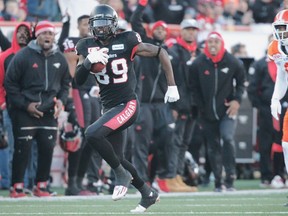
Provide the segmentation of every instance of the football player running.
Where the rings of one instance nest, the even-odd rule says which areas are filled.
[[[274,39],[269,45],[268,50],[268,57],[276,63],[277,67],[277,75],[274,90],[271,101],[271,112],[273,117],[279,122],[279,116],[281,113],[281,100],[285,95],[287,90],[288,84],[288,10],[282,10],[276,15],[273,23],[272,23]],[[283,122],[283,130],[282,145],[284,157],[284,160],[287,172],[288,172],[288,112],[286,111]]]
[[[82,85],[88,77],[92,64],[100,62],[107,66],[100,72],[94,74],[100,88],[100,96],[103,107],[103,115],[86,129],[85,134],[87,141],[103,158],[111,167],[115,174],[116,180],[112,198],[114,201],[122,199],[126,194],[130,183],[141,192],[141,200],[138,206],[130,212],[139,213],[144,212],[150,206],[160,199],[159,194],[153,189],[148,186],[138,175],[136,170],[131,163],[124,158],[123,149],[127,132],[127,128],[136,120],[139,109],[139,103],[135,91],[136,80],[133,65],[133,60],[136,55],[148,57],[158,57],[165,71],[168,87],[167,91],[164,98],[164,102],[174,102],[179,99],[179,95],[177,87],[174,80],[172,68],[167,52],[163,49],[152,44],[142,43],[141,38],[138,33],[131,31],[116,34],[118,23],[118,17],[116,11],[111,7],[104,4],[100,4],[93,9],[90,16],[89,23],[90,29],[94,37],[85,38],[80,40],[76,46],[76,51],[79,56],[79,62],[76,69],[75,80],[78,85]]]

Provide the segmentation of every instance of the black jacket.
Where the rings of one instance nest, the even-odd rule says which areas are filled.
[[[140,89],[138,96],[140,101],[145,103],[164,102],[164,97],[167,90],[167,83],[164,71],[163,70],[157,57],[153,58],[149,57],[140,57],[135,69],[136,72],[140,78],[140,83],[136,84],[142,86],[142,88],[137,88]],[[133,30],[140,34],[141,38],[144,43],[150,43],[155,45],[160,46],[167,50],[167,47],[163,43],[163,41],[159,41],[151,37],[148,37],[145,29],[142,24],[142,18],[145,7],[138,5],[131,18],[130,22]]]
[[[169,50],[169,54],[170,56],[173,69],[175,81],[180,95],[180,99],[176,102],[170,104],[172,108],[180,113],[185,114],[191,114],[192,110],[192,107],[194,107],[195,103],[190,90],[189,87],[190,86],[189,81],[189,74],[190,72],[189,67],[190,67],[192,63],[191,58],[191,52],[179,44],[175,43]],[[194,52],[195,57],[196,57],[200,54],[200,50],[197,48]]]
[[[204,54],[199,55],[190,67],[189,79],[191,86],[192,92],[199,110],[200,115],[204,118],[208,120],[220,120],[226,114],[227,106],[225,106],[225,102],[228,102],[232,100],[237,100],[240,104],[244,90],[245,74],[245,70],[243,65],[240,60],[235,57],[226,51],[221,61],[215,64]]]
[[[55,44],[49,56],[45,57],[41,52],[41,48],[37,45],[35,39],[28,44],[28,46],[20,50],[14,57],[10,63],[6,73],[5,82],[4,82],[10,108],[14,108],[27,110],[28,105],[32,102],[39,102],[41,103],[38,108],[41,111],[46,112],[54,108],[55,103],[54,98],[60,99],[65,105],[68,95],[68,91],[71,79],[67,62],[65,58]]]
[[[273,79],[276,79],[276,75],[277,71],[276,65],[269,70],[268,66],[267,57],[264,57],[259,60],[253,63],[253,64],[249,69],[249,84],[247,90],[249,99],[251,102],[253,107],[260,109],[261,108],[266,107],[270,108],[272,95],[274,90],[275,82]],[[286,94],[282,101],[288,101],[288,94]],[[271,64],[275,64],[274,62],[270,62]]]

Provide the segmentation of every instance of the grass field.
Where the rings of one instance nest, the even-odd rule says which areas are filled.
[[[220,193],[211,192],[211,188],[200,188],[200,192],[194,193],[162,193],[160,202],[149,208],[145,215],[167,215],[171,216],[190,215],[262,215],[288,215],[288,207],[283,206],[287,202],[288,189],[280,189],[276,190],[268,189],[259,189],[258,185],[259,181],[242,180],[236,182],[237,191]],[[135,194],[135,190],[130,190],[128,195],[122,200],[116,202],[111,200],[111,195],[106,195],[90,197],[69,197],[61,196],[62,189],[58,189],[59,196],[47,198],[41,198],[29,197],[21,199],[11,199],[7,197],[7,190],[5,194],[0,194],[5,197],[0,198],[0,215],[26,215],[30,216],[37,215],[53,215],[57,216],[68,215],[121,215],[131,215],[130,210],[135,208],[140,199],[140,195]]]

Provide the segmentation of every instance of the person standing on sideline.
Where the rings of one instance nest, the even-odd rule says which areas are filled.
[[[12,42],[11,47],[6,50],[0,54],[0,108],[2,112],[3,129],[7,132],[8,144],[8,148],[0,150],[0,156],[1,160],[0,167],[0,175],[2,172],[2,188],[6,188],[9,189],[10,185],[11,175],[10,164],[12,160],[12,156],[14,151],[14,143],[11,120],[7,110],[6,99],[6,92],[4,86],[4,80],[6,71],[11,60],[17,52],[21,50],[22,48],[27,46],[32,37],[31,26],[25,22],[21,22],[15,29],[13,33]]]
[[[100,4],[93,9],[90,16],[89,25],[94,37],[82,39],[76,44],[76,51],[79,56],[79,62],[76,69],[75,80],[77,85],[82,85],[86,80],[91,70],[92,64],[99,63],[106,65],[100,72],[94,74],[100,88],[100,96],[103,108],[103,115],[86,129],[85,134],[88,144],[92,146],[110,166],[115,174],[115,187],[111,198],[116,201],[121,199],[126,195],[131,180],[133,186],[138,189],[142,196],[141,200],[138,206],[130,212],[138,213],[143,212],[160,198],[158,193],[147,185],[139,176],[136,170],[132,164],[124,158],[123,150],[128,127],[133,124],[137,117],[139,110],[139,103],[135,91],[136,80],[133,65],[133,60],[135,56],[158,57],[165,71],[168,87],[168,89],[164,98],[165,102],[176,102],[179,98],[179,94],[174,80],[172,68],[167,52],[160,47],[151,44],[143,43],[139,34],[133,31],[128,31],[116,34],[118,23],[118,16],[115,10],[111,7],[104,4]]]
[[[238,112],[244,91],[245,71],[243,64],[235,57],[224,49],[224,41],[221,35],[217,32],[211,32],[207,37],[203,55],[199,55],[192,64],[190,68],[189,78],[189,82],[191,86],[191,91],[198,107],[200,118],[200,125],[202,126],[205,139],[207,143],[208,156],[215,179],[215,192],[222,192],[226,187],[228,191],[234,191],[234,181],[236,177],[235,146],[234,137],[237,122],[236,121]],[[222,185],[222,167],[224,166],[226,175],[224,185]]]
[[[170,167],[173,176],[166,180],[168,187],[179,193],[179,189],[183,192],[196,192],[198,189],[194,186],[192,187],[185,184],[183,180],[185,165],[185,154],[188,148],[193,135],[195,126],[196,124],[197,110],[194,99],[189,91],[189,84],[188,80],[189,72],[189,68],[193,62],[197,57],[201,53],[197,46],[197,40],[199,29],[199,23],[194,19],[184,19],[180,24],[180,28],[181,28],[179,37],[177,37],[176,42],[168,51],[171,59],[176,83],[179,89],[180,100],[171,104],[171,107],[176,124],[174,143],[175,147],[174,151],[171,151],[170,161],[173,160],[175,165]]]
[[[8,108],[12,122],[14,138],[14,152],[12,164],[12,186],[10,192],[10,197],[17,198],[27,196],[23,191],[23,180],[25,171],[29,158],[32,144],[35,138],[37,143],[38,153],[38,162],[35,181],[35,185],[33,189],[34,196],[42,197],[51,196],[47,189],[47,182],[49,178],[53,152],[57,136],[57,118],[67,100],[69,86],[71,82],[68,65],[65,58],[54,43],[55,37],[55,26],[51,23],[47,21],[40,21],[35,28],[35,33],[36,39],[31,41],[28,46],[20,50],[11,61],[8,67],[4,84],[6,90],[8,102]]]
[[[141,102],[140,105],[140,114],[134,124],[135,132],[135,143],[133,149],[132,162],[143,180],[152,184],[154,177],[154,171],[158,177],[155,179],[160,190],[166,192],[175,192],[175,188],[168,188],[165,179],[172,178],[172,174],[169,173],[170,151],[173,151],[174,121],[169,104],[163,102],[163,98],[167,88],[166,79],[160,63],[159,58],[141,57],[139,59],[137,70],[136,72],[141,78],[137,84],[140,88],[138,97]],[[167,24],[162,21],[158,21],[151,27],[152,36],[148,37],[145,29],[142,24],[142,20],[143,14],[148,3],[148,1],[141,0],[137,6],[131,17],[130,23],[131,21],[132,30],[139,33],[143,42],[153,44],[167,50],[167,48],[164,43],[169,31]],[[156,157],[157,165],[149,174],[149,162],[148,158],[152,148],[156,150],[152,152],[154,161]],[[152,165],[153,161],[149,161]],[[180,191],[181,188],[176,188]]]
[[[280,100],[284,97],[287,91],[288,85],[288,72],[287,74],[288,69],[287,65],[288,65],[287,57],[288,41],[288,33],[287,29],[288,23],[288,10],[280,10],[275,17],[274,22],[272,23],[274,39],[269,45],[268,50],[268,54],[269,58],[275,62],[277,67],[277,73],[274,90],[272,95],[270,109],[271,107],[271,113],[275,120],[279,122],[279,116],[282,112],[282,108]],[[282,144],[284,159],[287,173],[288,171],[288,113],[286,108],[286,110],[283,122],[283,131]]]
[[[249,99],[253,107],[257,108],[258,130],[258,140],[260,159],[259,163],[260,167],[261,179],[260,187],[275,187],[277,182],[281,184],[281,181],[275,181],[279,176],[284,177],[283,173],[284,169],[283,156],[281,143],[282,135],[282,126],[284,114],[281,114],[281,121],[279,122],[273,121],[270,107],[277,74],[277,68],[275,62],[269,58],[265,51],[265,56],[253,63],[249,70],[249,84],[247,90]],[[287,108],[288,96],[288,93],[281,101],[283,112]],[[269,45],[273,39],[273,35],[271,34],[268,39]],[[273,185],[271,183],[274,178]]]
[[[68,186],[65,191],[65,195],[96,195],[96,188],[93,188],[93,191],[84,190],[82,182],[88,168],[88,186],[92,189],[93,182],[97,182],[99,179],[99,170],[102,158],[97,153],[93,153],[90,146],[86,144],[85,137],[83,137],[80,149],[74,152],[68,152]],[[95,88],[99,88],[96,85],[96,81],[93,75],[91,74],[83,86],[77,86],[74,79],[72,81],[72,86],[71,93],[68,100],[71,100],[74,105],[77,118],[75,121],[77,121],[81,129],[82,135],[84,136],[84,129],[100,117],[100,101],[94,93]],[[72,78],[74,78],[76,68],[78,60],[78,56],[75,52],[76,43],[82,38],[86,38],[90,35],[88,22],[90,17],[89,15],[81,15],[77,20],[77,24],[79,35],[78,37],[68,37],[63,41],[64,55],[67,60]],[[94,180],[91,176],[95,176]]]

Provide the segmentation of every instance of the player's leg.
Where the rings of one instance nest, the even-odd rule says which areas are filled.
[[[131,173],[133,178],[132,183],[132,184],[141,194],[141,199],[139,203],[136,208],[131,210],[132,213],[140,213],[144,212],[152,205],[159,201],[160,201],[160,197],[157,191],[154,189],[148,186],[139,176],[136,170],[130,162],[124,159],[124,160],[121,161],[121,163],[125,169],[126,169]]]
[[[288,112],[286,111],[283,121],[283,133],[282,144],[284,159],[286,170],[288,174]]]
[[[127,130],[110,135],[108,139],[112,143],[114,151],[118,156],[122,166],[132,175],[132,184],[141,194],[141,200],[138,205],[135,209],[131,210],[131,212],[138,213],[145,212],[147,208],[154,204],[156,202],[160,200],[159,194],[153,189],[148,186],[140,177],[137,172],[135,168],[129,161],[124,158],[123,149],[127,134]],[[122,140],[122,142],[118,141]]]
[[[125,104],[121,104],[105,112],[98,120],[88,127],[85,133],[86,138],[88,143],[95,149],[110,166],[114,172],[116,179],[115,186],[112,197],[113,200],[118,200],[122,198],[126,195],[130,182],[132,178],[131,174],[120,164],[119,156],[114,150],[112,145],[107,138],[109,135],[114,134],[120,132],[130,126],[135,120],[137,116],[138,106],[137,100],[132,100]],[[119,143],[123,146],[122,140],[119,140]]]

